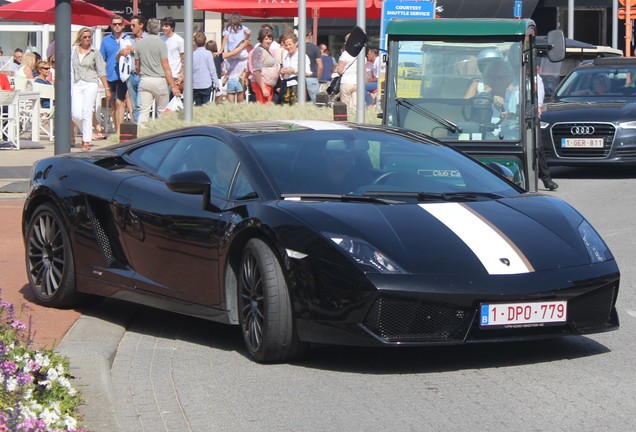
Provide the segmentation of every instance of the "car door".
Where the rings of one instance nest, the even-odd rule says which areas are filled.
[[[204,209],[202,195],[191,195],[173,192],[165,185],[165,179],[179,171],[202,170],[212,177],[217,177],[215,159],[221,151],[235,153],[223,142],[210,136],[194,135],[178,138],[159,162],[154,162],[148,165],[157,165],[154,173],[129,179],[121,184],[115,198],[120,216],[119,221],[130,263],[136,273],[136,289],[209,306],[218,306],[223,302],[219,264],[219,250],[221,210]],[[142,159],[140,148],[137,154],[131,152],[131,159]],[[234,165],[238,164],[238,158],[234,157]],[[156,146],[162,143],[150,144]]]

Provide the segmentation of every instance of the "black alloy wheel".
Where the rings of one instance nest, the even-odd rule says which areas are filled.
[[[243,251],[239,280],[238,302],[240,323],[246,346],[252,358],[259,362],[279,362],[292,360],[302,355],[307,346],[299,341],[295,331],[288,288],[279,261],[270,247],[260,239],[253,239],[248,242]]]
[[[74,305],[77,301],[77,295],[75,289],[75,272],[73,252],[67,229],[57,209],[49,203],[38,206],[29,223],[26,234],[26,268],[30,287],[39,302],[47,306],[60,307],[66,307]]]

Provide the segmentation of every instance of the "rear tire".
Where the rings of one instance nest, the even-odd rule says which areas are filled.
[[[307,344],[300,342],[296,334],[287,284],[278,259],[270,247],[260,239],[251,239],[246,245],[243,251],[240,270],[238,296],[239,319],[246,346],[251,357],[256,361],[265,363],[289,361],[300,357],[306,350]]]
[[[26,269],[30,287],[38,302],[49,307],[70,307],[79,304],[79,298],[75,286],[75,279],[74,256],[70,239],[67,228],[58,210],[52,204],[44,203],[37,208],[29,222],[26,234]]]

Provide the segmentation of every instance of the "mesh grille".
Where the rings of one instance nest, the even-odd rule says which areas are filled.
[[[91,222],[96,240],[100,250],[108,265],[111,265],[115,260],[113,252],[109,241],[105,231],[100,220],[96,217],[90,205],[88,204],[87,209],[88,216]]]
[[[127,266],[128,263],[119,240],[117,230],[111,217],[108,217],[108,209],[96,202],[89,201],[87,207],[87,214],[93,228],[93,233],[100,251],[108,266],[110,266],[118,262]]]
[[[557,156],[562,157],[589,158],[594,158],[607,157],[610,153],[615,133],[615,128],[612,124],[604,123],[560,123],[554,125],[551,130],[552,138]],[[603,138],[604,144],[602,148],[565,148],[561,147],[561,140],[565,138]],[[573,135],[572,128],[576,126],[588,127],[593,128],[594,132],[589,135]]]
[[[364,324],[370,331],[388,342],[409,342],[462,340],[469,327],[472,318],[472,314],[469,310],[410,300],[392,298],[381,296],[375,302],[365,320]]]
[[[616,294],[616,284],[611,284],[570,301],[568,307],[568,320],[575,330],[589,332],[605,327],[610,320]]]

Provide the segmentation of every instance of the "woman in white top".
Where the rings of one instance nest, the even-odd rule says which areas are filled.
[[[73,81],[72,88],[72,99],[71,103],[72,119],[77,127],[82,131],[82,151],[89,151],[92,138],[93,111],[95,106],[98,90],[98,84],[100,80],[105,89],[105,94],[107,101],[112,97],[106,79],[106,65],[99,51],[92,46],[92,33],[90,28],[84,27],[78,31],[71,59]]]
[[[353,57],[345,51],[343,50],[339,58],[336,68],[336,72],[341,75],[340,88],[340,101],[346,104],[350,108],[354,108],[356,103],[357,75],[357,66],[356,57]],[[345,37],[345,44],[349,37],[349,33]]]
[[[297,91],[298,83],[296,78],[298,73],[299,64],[298,49],[298,40],[297,36],[293,34],[288,34],[283,41],[283,45],[287,53],[284,58],[280,72],[283,79],[286,80],[286,93],[281,95],[284,103],[292,104],[298,101],[298,96]],[[309,57],[305,54],[305,68],[306,76],[311,76],[310,61]]]

